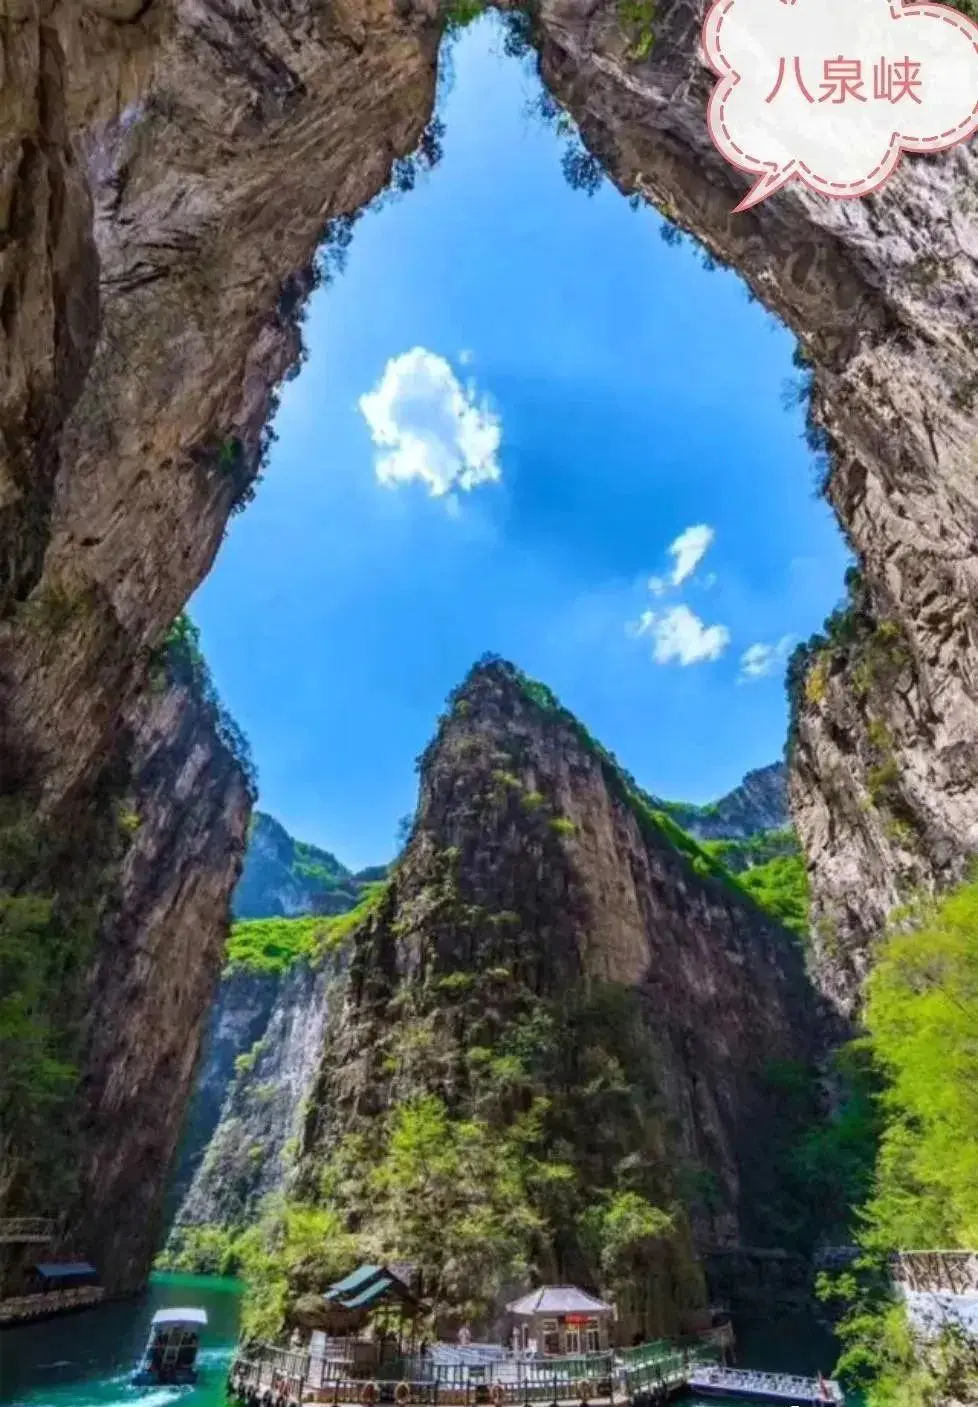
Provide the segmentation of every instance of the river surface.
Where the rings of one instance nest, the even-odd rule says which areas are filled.
[[[0,1402],[36,1407],[163,1407],[176,1402],[182,1407],[217,1407],[224,1402],[224,1390],[229,1362],[237,1336],[240,1310],[240,1287],[235,1281],[183,1275],[154,1274],[147,1293],[138,1299],[116,1303],[0,1333]],[[153,1314],[160,1308],[197,1306],[206,1309],[209,1318],[198,1359],[200,1378],[195,1388],[132,1388],[128,1380],[145,1346]]]
[[[179,1403],[181,1407],[221,1407],[224,1401],[224,1384],[238,1329],[241,1289],[235,1281],[191,1276],[155,1274],[144,1297],[0,1333],[0,1403],[28,1407],[163,1407]],[[778,1317],[737,1321],[738,1366],[813,1375],[820,1370],[828,1377],[837,1355],[837,1343],[810,1314],[793,1313]],[[144,1348],[152,1316],[160,1307],[199,1306],[207,1310],[208,1322],[199,1356],[200,1380],[194,1389],[165,1388],[137,1389],[130,1386],[129,1377]],[[682,1407],[722,1407],[714,1401],[708,1404],[686,1397]]]

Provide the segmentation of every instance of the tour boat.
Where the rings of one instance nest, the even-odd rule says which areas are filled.
[[[201,1331],[207,1324],[207,1312],[200,1308],[171,1308],[158,1311],[153,1318],[149,1338],[140,1364],[132,1379],[134,1386],[183,1385],[191,1386],[196,1383],[198,1375],[196,1363]]]

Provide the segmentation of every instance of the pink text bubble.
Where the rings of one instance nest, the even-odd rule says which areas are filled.
[[[735,210],[746,210],[794,179],[827,196],[852,199],[879,189],[894,172],[903,151],[935,152],[969,139],[978,129],[978,25],[950,6],[895,0],[714,0],[704,22],[703,45],[710,65],[721,79],[708,104],[708,125],[713,142],[729,164],[760,178]]]

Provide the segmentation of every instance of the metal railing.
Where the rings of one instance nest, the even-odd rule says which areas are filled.
[[[0,1218],[0,1243],[47,1243],[54,1239],[58,1226],[54,1219],[36,1217]]]
[[[773,1373],[754,1370],[715,1367],[692,1373],[690,1380],[691,1386],[703,1385],[715,1389],[727,1389],[740,1395],[783,1400],[787,1403],[803,1403],[821,1402],[840,1405],[844,1403],[844,1396],[837,1382],[788,1374]]]
[[[397,1407],[504,1407],[526,1407],[530,1404],[615,1404],[617,1386],[614,1378],[573,1380],[553,1377],[548,1381],[502,1383],[470,1382],[454,1385],[437,1381],[397,1380],[345,1380],[338,1378],[323,1380],[297,1372],[289,1373],[284,1365],[277,1368],[270,1363],[239,1360],[233,1364],[230,1377],[231,1398],[241,1403],[260,1403],[266,1391],[291,1403],[314,1402],[333,1405],[360,1404],[371,1407],[393,1404]]]

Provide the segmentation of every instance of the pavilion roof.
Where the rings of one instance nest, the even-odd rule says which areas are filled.
[[[573,1286],[545,1286],[534,1290],[507,1305],[507,1311],[518,1316],[528,1316],[536,1314],[564,1315],[585,1313],[595,1316],[614,1313],[613,1306]]]

